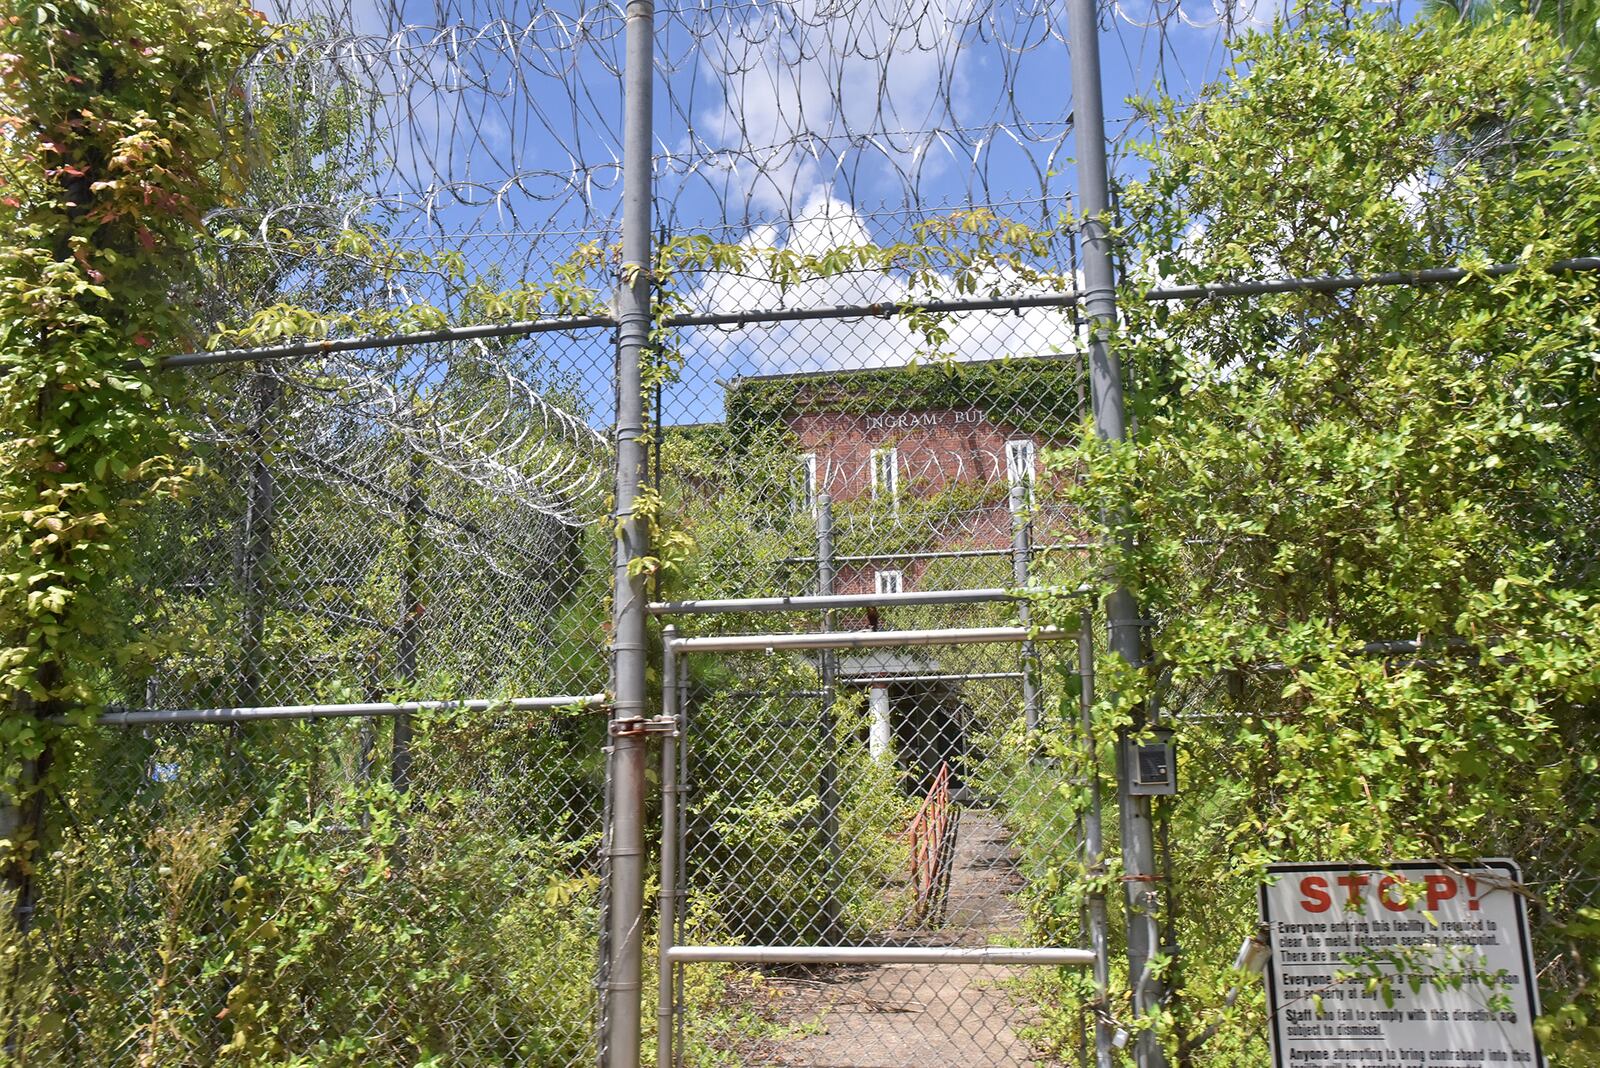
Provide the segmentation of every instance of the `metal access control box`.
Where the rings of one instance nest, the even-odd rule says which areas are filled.
[[[1176,748],[1171,727],[1151,727],[1136,735],[1124,734],[1122,741],[1122,758],[1127,777],[1129,794],[1139,796],[1169,796],[1177,794]]]

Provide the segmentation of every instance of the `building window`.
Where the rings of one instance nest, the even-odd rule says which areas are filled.
[[[879,594],[897,594],[903,592],[903,573],[899,570],[880,570],[875,572],[875,591]]]
[[[813,452],[801,455],[799,474],[800,479],[798,504],[801,511],[808,513],[814,513],[816,509],[818,482],[818,473],[817,456]]]
[[[1033,503],[1033,490],[1035,459],[1035,443],[1030,439],[1009,440],[1006,445],[1006,465],[1008,485],[1020,485],[1025,488],[1027,505],[1031,507]]]
[[[871,488],[873,500],[888,500],[894,508],[898,510],[898,465],[897,448],[874,449],[871,456]]]

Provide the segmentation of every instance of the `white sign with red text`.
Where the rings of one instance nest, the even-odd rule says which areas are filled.
[[[1346,1068],[1372,1065],[1453,1068],[1507,1065],[1541,1067],[1544,1063],[1533,1030],[1538,998],[1519,871],[1511,861],[1490,860],[1462,867],[1418,860],[1381,866],[1314,863],[1270,865],[1260,907],[1272,949],[1267,968],[1271,1043],[1277,1068]]]

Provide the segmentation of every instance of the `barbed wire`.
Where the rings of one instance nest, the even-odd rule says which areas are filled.
[[[1039,0],[772,0],[677,0],[656,10],[656,214],[667,233],[748,232],[771,225],[775,241],[826,205],[844,204],[885,241],[903,237],[919,218],[977,204],[1032,204],[1053,220],[1071,208],[1069,46],[1062,6]],[[515,0],[281,0],[273,14],[290,28],[240,74],[257,132],[296,165],[278,166],[270,211],[281,216],[287,204],[319,203],[346,223],[379,220],[395,242],[462,252],[476,269],[512,279],[538,276],[581,243],[614,241],[620,190],[623,3],[581,0],[528,4]],[[1185,98],[1227,67],[1237,35],[1296,15],[1289,0],[1106,0],[1101,16],[1114,146],[1124,149],[1146,131],[1138,112],[1121,103],[1166,93]],[[300,113],[287,131],[274,113],[288,97]],[[319,176],[329,197],[304,197],[306,174]],[[1396,0],[1375,7],[1402,21],[1415,12]]]
[[[843,204],[891,241],[921,218],[976,204],[1033,204],[1049,219],[1070,209],[1068,43],[1061,6],[1037,0],[814,0],[737,4],[687,0],[657,9],[656,200],[660,223],[673,234],[775,226],[777,239],[824,204]],[[291,28],[240,75],[258,134],[295,165],[275,167],[274,210],[303,201],[307,174],[317,175],[330,195],[322,204],[345,221],[381,219],[392,240],[461,250],[476,267],[517,279],[561,260],[576,242],[614,238],[620,187],[623,5],[582,0],[528,5],[509,0],[358,4],[347,0],[284,0],[274,14]],[[1172,84],[1175,56],[1195,57],[1194,41],[1168,41],[1180,30],[1231,30],[1266,18],[1265,4],[1117,2],[1103,9],[1131,70],[1111,99]],[[289,126],[273,114],[288,97],[300,112]],[[1221,62],[1214,33],[1207,41],[1208,71]]]
[[[259,365],[254,374],[271,378],[279,385],[274,424],[293,427],[282,459],[312,477],[384,484],[397,458],[412,456],[507,505],[524,508],[567,525],[581,525],[600,512],[614,461],[610,438],[591,427],[576,396],[559,399],[560,385],[533,381],[528,368],[516,366],[516,345],[504,356],[482,340],[449,344],[340,353],[308,361]],[[258,399],[249,391],[232,394],[231,403],[210,418],[210,438],[235,444],[261,416]]]

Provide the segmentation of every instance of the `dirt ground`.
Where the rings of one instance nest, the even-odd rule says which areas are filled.
[[[1038,1057],[1018,1033],[1029,1020],[1006,986],[1017,970],[1001,966],[919,964],[805,969],[770,975],[766,981],[781,992],[780,1022],[788,1037],[764,1041],[741,1050],[746,1063],[814,1068],[913,1068],[987,1066],[1026,1068],[1053,1063]],[[979,945],[1003,940],[1019,931],[1022,915],[1012,895],[1021,885],[1003,826],[992,814],[970,808],[961,815],[952,864],[944,926],[933,932],[889,932],[886,943],[929,945]]]

